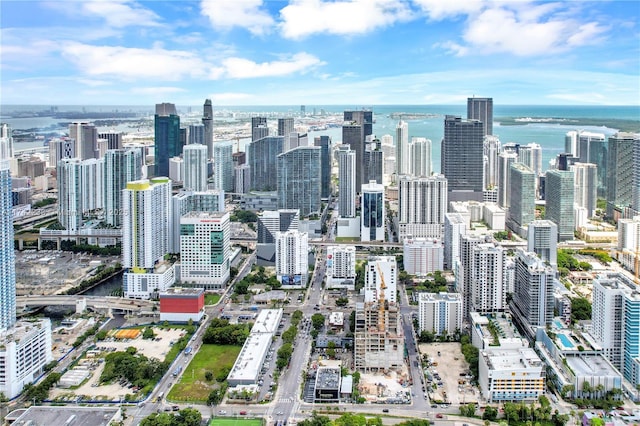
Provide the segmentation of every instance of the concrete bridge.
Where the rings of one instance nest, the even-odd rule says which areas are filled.
[[[158,308],[158,302],[147,300],[129,299],[110,296],[94,296],[72,295],[51,295],[47,296],[33,295],[16,297],[16,305],[18,312],[28,307],[57,306],[75,306],[77,312],[84,312],[88,306],[99,311],[109,312],[115,310],[129,315],[134,314],[144,314],[146,315],[158,313],[154,308]]]

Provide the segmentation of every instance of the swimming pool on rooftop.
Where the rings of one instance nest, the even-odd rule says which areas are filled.
[[[556,328],[560,329],[564,328],[564,325],[562,321],[558,319],[554,319],[553,322]]]
[[[560,333],[556,335],[560,340],[563,346],[567,348],[574,348],[574,344],[573,343],[567,335]]]

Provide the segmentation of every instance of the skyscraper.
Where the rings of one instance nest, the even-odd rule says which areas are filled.
[[[251,186],[253,190],[260,191],[275,191],[277,188],[277,156],[283,152],[284,137],[277,136],[275,137],[265,137],[252,142],[246,147],[247,153],[248,163],[251,168]]]
[[[171,199],[171,181],[165,177],[157,177],[150,180],[143,180],[128,182],[122,196],[123,212],[123,234],[122,241],[123,267],[128,269],[135,273],[141,273],[153,269],[156,263],[169,252]]]
[[[489,135],[484,137],[483,142],[484,164],[484,188],[491,190],[495,188],[498,184],[498,164],[497,166],[498,155],[501,149],[501,144],[499,139],[497,136]]]
[[[187,144],[199,144],[207,146],[205,143],[205,124],[190,124],[188,127],[188,139]],[[209,158],[207,152],[207,159]]]
[[[229,212],[190,212],[180,217],[180,239],[181,281],[184,285],[200,287],[206,290],[216,290],[223,289],[230,277],[231,246]]]
[[[202,122],[204,126],[204,140],[202,143],[206,145],[207,149],[208,159],[213,158],[213,142],[214,138],[213,117],[213,112],[212,103],[210,99],[206,99],[203,108],[203,115]]]
[[[49,162],[48,166],[53,168],[57,168],[58,163],[61,159],[66,158],[76,158],[76,153],[75,140],[67,137],[61,138],[54,138],[49,141]]]
[[[292,230],[284,232],[276,232],[275,239],[276,251],[275,269],[278,281],[285,287],[289,287],[300,288],[306,286],[308,272],[309,268],[308,263],[308,255],[309,251],[308,240],[308,233],[296,230]]]
[[[6,149],[8,153],[8,158],[13,158],[13,146],[12,129],[8,124],[4,123],[0,123],[0,139],[7,139],[3,143],[7,145]]]
[[[106,150],[110,150],[121,149],[123,148],[123,138],[124,132],[104,132],[102,133],[98,133],[98,139],[102,139],[106,140]]]
[[[432,162],[431,157],[432,145],[432,141],[429,139],[421,137],[413,137],[409,146],[410,156],[410,173],[415,176],[430,176],[432,172]]]
[[[170,223],[171,233],[169,239],[169,253],[180,253],[180,218],[184,215],[190,212],[224,212],[224,199],[225,195],[224,191],[218,190],[209,190],[201,192],[187,191],[182,190],[171,198],[171,225]]]
[[[558,234],[557,225],[553,222],[549,220],[534,220],[528,224],[527,248],[527,252],[534,252],[543,262],[547,262],[555,269],[557,266],[557,250]]]
[[[82,206],[83,202],[82,185],[82,173],[81,160],[78,158],[63,159],[58,162],[57,171],[58,199],[58,222],[67,230],[78,230],[82,225]]]
[[[396,167],[398,175],[407,174],[411,173],[409,159],[409,146],[408,123],[401,120],[396,127]]]
[[[381,185],[383,182],[383,171],[384,161],[383,152],[381,148],[380,140],[375,137],[375,135],[370,135],[366,137],[364,154],[362,168],[364,172],[363,178],[367,182],[375,181]]]
[[[398,207],[398,237],[400,241],[409,236],[431,238],[442,238],[444,219],[448,207],[447,198],[447,179],[442,175],[435,175],[427,177],[415,177],[401,174],[399,182]]]
[[[493,98],[477,98],[473,97],[467,99],[467,119],[472,120],[478,120],[484,122],[484,131],[483,136],[489,135],[493,135]]]
[[[564,241],[574,239],[574,227],[575,222],[574,215],[574,181],[573,172],[569,171],[553,170],[549,170],[546,174],[546,211],[545,215],[546,219],[553,221],[558,227],[558,241]]]
[[[190,144],[183,147],[184,173],[183,187],[185,190],[198,191],[205,191],[207,188],[207,146],[199,144]]]
[[[609,148],[609,142],[602,133],[596,133],[581,131],[577,133],[577,147],[578,152],[575,156],[580,157],[574,162],[589,163],[595,164],[597,168],[597,191],[598,197],[606,198],[607,190],[607,176]]]
[[[321,160],[321,198],[328,198],[332,193],[331,182],[331,137],[324,135],[322,136],[315,137],[314,142],[314,146],[321,148],[320,158]]]
[[[454,265],[454,272],[456,275],[456,291],[462,294],[463,310],[463,318],[467,318],[473,309],[473,277],[474,259],[473,255],[475,247],[485,242],[484,237],[477,235],[464,234],[460,236],[459,245],[459,264],[456,266],[456,259],[453,259]]]
[[[362,186],[361,221],[361,241],[385,241],[385,223],[384,186],[373,181]]]
[[[444,122],[444,137],[442,141],[441,158],[441,170],[448,181],[449,201],[483,201],[483,137],[484,133],[482,121],[468,120],[464,121],[459,117],[447,115]]]
[[[630,206],[633,200],[634,146],[640,138],[640,134],[620,132],[609,137],[609,149],[607,167],[607,217],[613,217],[614,209]]]
[[[269,130],[267,124],[267,117],[256,117],[251,117],[251,127],[252,143],[258,140],[269,136]]]
[[[523,164],[519,163],[513,163],[510,167],[510,180],[509,184],[510,200],[510,205],[508,214],[509,220],[508,220],[510,228],[516,232],[521,234],[522,228],[526,226],[535,219],[535,174],[530,168]]]
[[[589,163],[584,163],[578,162],[569,167],[574,173],[574,201],[577,207],[586,208],[589,218],[595,215],[597,200],[597,168],[595,164]]]
[[[534,253],[530,253],[519,250],[516,257],[516,269],[515,286],[512,301],[513,313],[520,318],[522,325],[537,327],[543,327],[552,322],[554,311],[554,301],[553,290],[554,270],[538,258]]]
[[[116,227],[120,227],[122,223],[122,190],[126,188],[127,182],[136,181],[142,179],[142,172],[143,160],[140,150],[133,148],[125,149],[107,150],[105,154],[105,181],[104,185],[105,213],[105,222],[110,225]]]
[[[0,332],[4,331],[12,327],[16,321],[16,304],[15,271],[14,232],[13,225],[10,166],[10,149],[9,138],[0,138],[0,213],[2,218],[0,225]]]
[[[511,165],[518,162],[518,153],[506,151],[508,152],[501,152],[498,157],[498,205],[503,208],[508,209],[510,205],[510,189]]]
[[[294,117],[288,117],[286,118],[279,118],[277,123],[278,127],[278,131],[277,136],[283,136],[288,138],[290,134],[294,132]]]
[[[76,156],[81,159],[84,160],[92,158],[97,158],[97,143],[98,135],[96,127],[92,124],[84,122],[77,122],[69,124],[69,137],[76,140]]]
[[[169,162],[170,158],[180,156],[183,148],[180,142],[180,118],[178,115],[174,104],[166,103],[156,104],[156,113],[154,119],[155,142],[154,143],[155,170],[154,172],[155,176],[169,176]]]
[[[319,213],[321,208],[321,147],[297,147],[277,156],[277,177],[278,209],[297,209],[303,217]]]
[[[458,262],[460,255],[460,236],[465,234],[468,226],[467,221],[461,213],[445,213],[444,232],[444,258],[443,265],[446,270],[454,270],[454,265]]]
[[[494,313],[503,311],[506,307],[506,296],[505,279],[503,275],[504,271],[505,251],[503,247],[490,243],[483,243],[475,246],[472,251],[471,282],[471,309],[482,314]]]
[[[372,134],[373,118],[373,111],[361,110],[359,111],[344,111],[344,121],[342,129],[342,144],[348,144],[356,153],[356,191],[360,192],[363,184],[367,183],[365,177],[364,158],[365,145],[366,137]]]
[[[214,168],[213,183],[214,188],[223,190],[226,192],[233,192],[234,186],[233,159],[233,141],[226,141],[224,142],[215,142],[213,149],[213,164]]]
[[[633,145],[633,194],[632,198],[633,198],[632,206],[636,213],[636,214],[640,214],[640,138],[635,138]]]
[[[356,153],[347,145],[341,145],[337,151],[338,165],[338,212],[340,217],[347,218],[355,217],[356,213],[356,201],[357,191],[355,186],[356,176]]]

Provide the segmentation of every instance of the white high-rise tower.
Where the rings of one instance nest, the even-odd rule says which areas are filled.
[[[198,191],[205,191],[207,188],[207,146],[202,144],[190,144],[183,147],[184,173],[184,177],[183,186],[185,190]]]

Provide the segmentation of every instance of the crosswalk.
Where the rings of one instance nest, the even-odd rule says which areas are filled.
[[[295,401],[295,398],[291,397],[283,397],[278,399],[278,402],[285,403],[291,403]]]

